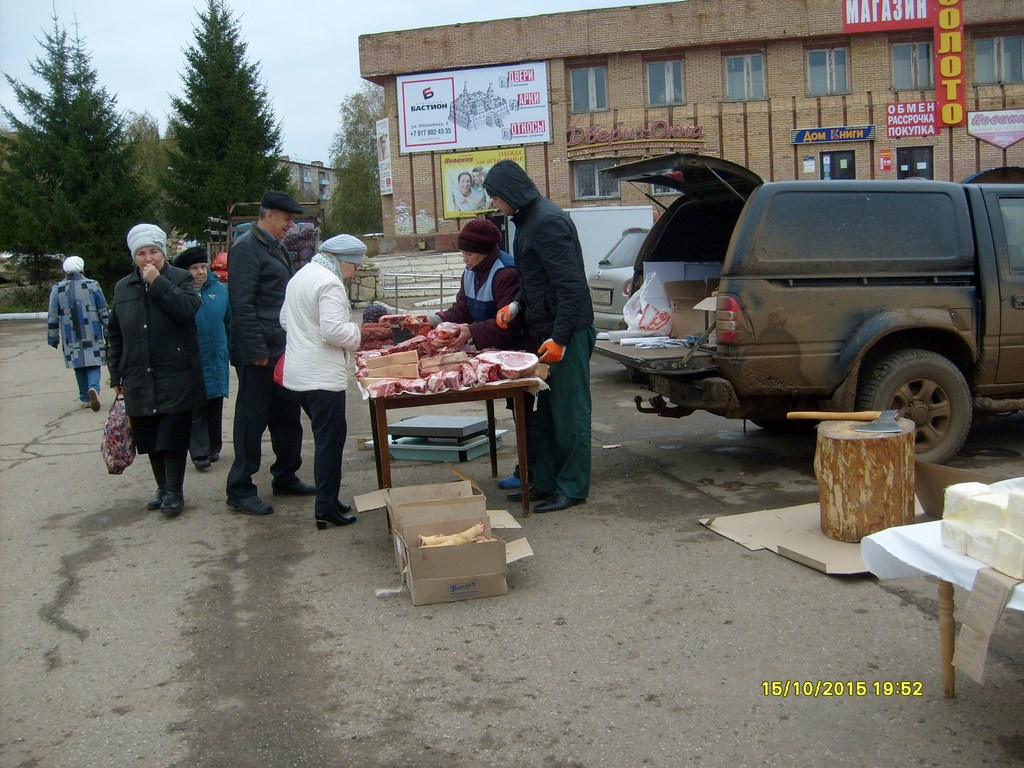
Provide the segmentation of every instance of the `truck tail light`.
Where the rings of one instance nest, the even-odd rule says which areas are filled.
[[[742,316],[742,306],[736,298],[727,294],[718,294],[716,308],[716,334],[718,344],[731,344],[736,343],[741,327],[740,323]]]

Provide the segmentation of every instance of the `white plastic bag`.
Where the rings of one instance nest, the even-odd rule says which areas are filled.
[[[666,295],[663,283],[653,271],[645,279],[639,291],[631,296],[624,305],[623,316],[629,330],[640,331],[669,331],[671,324],[671,305]]]

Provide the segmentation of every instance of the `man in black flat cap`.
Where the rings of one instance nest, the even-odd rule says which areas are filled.
[[[279,317],[284,300],[286,285],[294,273],[291,257],[281,241],[293,224],[295,215],[305,212],[300,204],[284,192],[273,190],[263,196],[256,225],[234,242],[229,252],[229,299],[232,325],[231,360],[236,369],[238,380],[233,435],[235,457],[227,479],[227,506],[249,515],[271,514],[274,508],[260,498],[252,477],[260,469],[262,436],[269,427],[275,460],[271,468],[273,493],[289,495],[314,495],[316,487],[302,481],[296,474],[301,464],[302,432],[299,401],[292,392],[272,382],[274,366],[285,350],[285,335]]]

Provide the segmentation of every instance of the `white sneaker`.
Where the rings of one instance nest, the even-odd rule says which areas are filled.
[[[90,408],[94,411],[99,411],[101,407],[99,399],[98,393],[95,389],[91,388],[88,391],[89,402],[85,406]]]

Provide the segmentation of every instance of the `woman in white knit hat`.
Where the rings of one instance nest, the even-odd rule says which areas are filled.
[[[303,409],[310,419],[314,440],[315,521],[318,529],[324,530],[328,525],[348,525],[356,520],[349,505],[339,500],[342,471],[342,455],[347,434],[346,405],[347,378],[353,355],[361,343],[360,325],[352,321],[350,303],[343,281],[353,279],[366,251],[366,245],[352,235],[342,234],[326,240],[308,264],[299,270],[287,285],[280,321],[286,332],[286,347],[283,370],[283,386],[297,393]]]
[[[207,403],[199,346],[194,318],[202,303],[190,272],[173,266],[166,260],[166,234],[154,224],[138,224],[129,231],[127,241],[134,264],[132,271],[115,285],[108,332],[111,385],[124,398],[138,452],[149,456],[158,491],[146,506],[172,516],[180,513],[184,505],[183,485],[191,432],[192,412]]]
[[[84,260],[75,254],[63,260],[63,269],[67,276],[51,288],[47,326],[47,343],[54,348],[62,347],[66,367],[74,369],[78,385],[80,407],[99,411],[101,406],[99,398],[101,368],[106,361],[104,334],[108,321],[109,313],[105,297],[98,283],[84,276]]]

